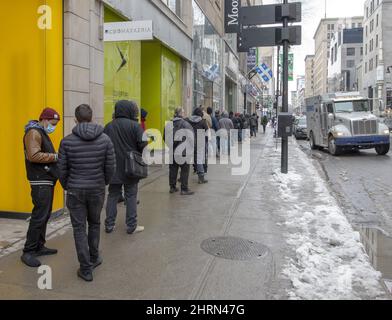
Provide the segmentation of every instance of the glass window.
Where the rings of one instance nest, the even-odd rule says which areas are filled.
[[[347,56],[355,56],[356,52],[355,48],[347,48]]]
[[[335,102],[335,109],[336,113],[343,113],[362,112],[368,112],[369,110],[369,104],[367,100],[358,100],[360,101]]]
[[[347,68],[354,68],[355,66],[355,61],[353,60],[347,60]]]
[[[164,3],[179,17],[181,17],[181,0],[160,0]]]

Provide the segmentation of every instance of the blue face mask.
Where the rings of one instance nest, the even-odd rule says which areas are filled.
[[[57,126],[54,126],[50,123],[49,123],[47,128],[44,130],[49,134],[51,134],[55,131],[56,127]]]

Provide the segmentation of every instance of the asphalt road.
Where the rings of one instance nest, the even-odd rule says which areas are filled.
[[[358,152],[346,153],[338,157],[331,156],[327,150],[323,151],[311,151],[308,141],[303,140],[299,140],[298,143],[303,151],[310,157],[318,160],[322,167],[332,190],[338,199],[351,223],[356,227],[377,228],[381,229],[390,236],[392,236],[392,150],[387,156],[378,156],[374,150],[366,150]]]

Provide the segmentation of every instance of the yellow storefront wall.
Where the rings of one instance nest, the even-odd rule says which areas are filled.
[[[2,1],[0,12],[0,36],[2,44],[0,50],[0,114],[2,121],[0,128],[0,149],[2,153],[0,160],[0,212],[31,213],[32,207],[30,195],[30,188],[26,176],[23,145],[24,127],[28,121],[37,119],[44,107],[53,107],[63,116],[63,7],[61,0],[19,0],[17,1]],[[51,15],[51,30],[39,29],[38,21],[43,14],[38,13],[38,9],[45,4],[52,11],[45,11]],[[57,185],[53,209],[55,211],[62,209],[64,204],[63,197],[63,190]],[[51,137],[56,151],[63,136],[63,126],[60,122],[55,133]],[[50,21],[43,21],[40,27],[49,26]]]

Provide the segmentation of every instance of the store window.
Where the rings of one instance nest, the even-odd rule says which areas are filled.
[[[223,105],[222,89],[223,83],[223,41],[210,22],[206,17],[195,1],[193,1],[194,23],[193,62],[194,84],[193,88],[194,98],[194,108],[201,105],[205,107],[212,107],[215,109],[221,109]]]

